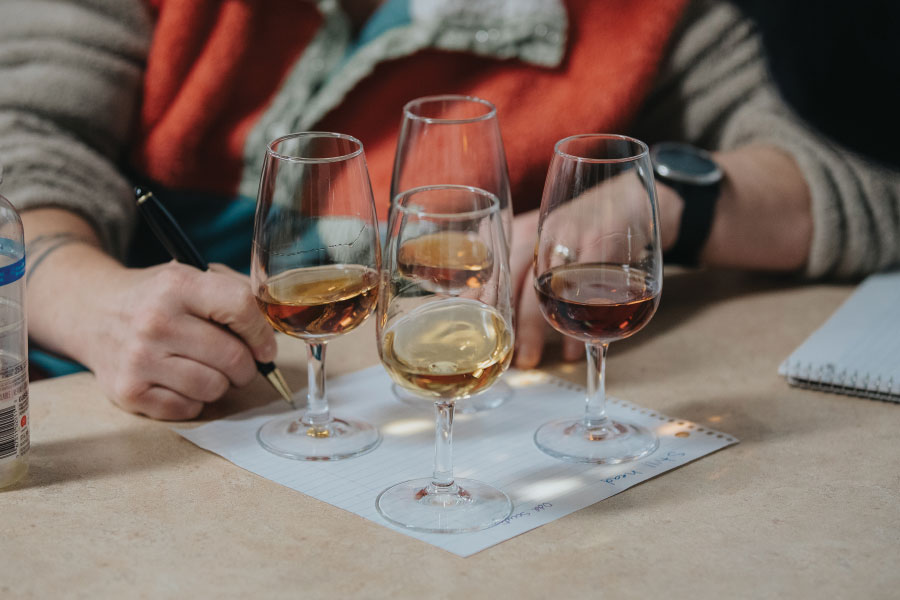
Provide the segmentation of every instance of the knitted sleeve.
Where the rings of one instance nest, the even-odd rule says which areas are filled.
[[[0,163],[4,167],[2,191],[19,210],[40,207],[61,207],[83,216],[94,226],[108,251],[122,257],[135,219],[129,183],[119,170],[134,119],[151,27],[144,3],[138,0],[7,0],[0,2]]]
[[[813,236],[805,275],[810,278],[854,278],[900,263],[900,174],[850,152],[811,129],[783,102],[769,76],[761,43],[750,22],[731,4],[703,0],[693,3],[675,35],[650,97],[638,117],[636,134],[651,142],[664,139],[683,140],[712,150],[726,150],[750,144],[771,144],[784,150],[794,158],[805,177],[812,195]]]

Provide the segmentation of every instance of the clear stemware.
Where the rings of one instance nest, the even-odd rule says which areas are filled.
[[[587,352],[587,393],[584,416],[553,421],[538,428],[533,438],[543,452],[566,461],[614,464],[639,459],[658,448],[658,439],[651,431],[632,423],[611,419],[606,413],[605,370],[608,343],[631,336],[648,324],[658,306],[662,283],[662,268],[656,195],[647,146],[639,140],[617,135],[592,134],[567,137],[556,144],[543,193],[534,266],[535,288],[543,315],[558,332],[585,342]]]
[[[326,393],[325,356],[327,342],[358,327],[373,312],[376,304],[381,255],[375,207],[362,144],[352,136],[326,132],[301,132],[282,137],[268,144],[260,183],[253,236],[251,281],[260,309],[275,329],[308,343],[308,383],[306,408],[267,421],[257,433],[261,446],[280,456],[303,460],[335,460],[359,455],[373,450],[381,440],[379,431],[371,424],[332,415]]]
[[[378,511],[390,522],[417,531],[442,532],[473,531],[489,527],[508,517],[513,507],[505,493],[481,481],[454,478],[452,462],[452,428],[456,402],[491,387],[508,367],[513,349],[509,270],[497,198],[488,192],[467,186],[444,185],[415,188],[397,195],[390,221],[376,323],[381,361],[395,383],[434,404],[436,416],[434,468],[432,476],[399,483],[381,492],[376,503]],[[461,246],[477,260],[462,266],[453,259]]]
[[[421,186],[452,184],[476,187],[492,193],[498,198],[507,248],[511,245],[513,214],[506,158],[495,105],[486,100],[466,95],[439,95],[416,98],[403,107],[402,123],[396,151],[391,186],[391,198],[402,192]],[[457,410],[466,414],[497,408],[513,396],[513,389],[501,379],[488,390],[460,402]],[[394,393],[404,402],[417,405],[422,403],[414,392],[394,385]]]

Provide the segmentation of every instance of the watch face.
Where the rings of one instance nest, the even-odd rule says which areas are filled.
[[[705,151],[686,144],[674,143],[664,143],[654,146],[650,153],[656,173],[661,176],[676,181],[701,185],[714,183],[722,179],[722,173],[718,166]]]

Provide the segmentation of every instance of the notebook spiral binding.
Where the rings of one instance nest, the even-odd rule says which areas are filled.
[[[798,387],[819,391],[862,397],[879,400],[897,402],[900,398],[900,382],[896,382],[893,376],[884,381],[880,375],[872,377],[867,373],[861,373],[855,370],[851,371],[844,369],[838,372],[833,364],[827,364],[817,367],[810,364],[795,363],[784,370],[789,383]]]

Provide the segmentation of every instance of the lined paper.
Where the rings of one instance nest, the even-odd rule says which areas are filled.
[[[779,373],[786,376],[790,384],[821,390],[900,402],[900,271],[872,275],[864,280],[845,303],[780,365]]]
[[[453,442],[455,476],[481,480],[504,490],[514,502],[513,515],[501,524],[480,532],[453,534],[416,533],[390,524],[376,512],[375,497],[384,489],[403,480],[431,476],[434,438],[434,419],[432,406],[415,407],[399,402],[393,395],[390,378],[380,365],[329,381],[328,393],[333,413],[378,424],[384,439],[378,448],[367,455],[339,461],[325,462],[297,461],[273,455],[259,446],[255,433],[264,422],[283,411],[284,403],[279,401],[192,429],[175,429],[181,436],[251,472],[365,518],[463,557],[468,556],[621,492],[634,485],[737,442],[733,436],[612,398],[607,409],[611,416],[626,419],[654,430],[660,438],[660,447],[646,459],[621,465],[594,465],[566,463],[543,454],[532,442],[535,429],[548,420],[581,415],[584,407],[584,389],[537,371],[520,372],[512,370],[503,377],[514,388],[514,396],[498,409],[474,414],[457,414],[454,421]]]

